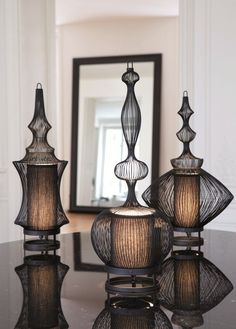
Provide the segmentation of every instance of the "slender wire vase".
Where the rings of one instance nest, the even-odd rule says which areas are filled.
[[[115,175],[120,179],[126,181],[128,188],[127,198],[123,206],[106,210],[100,213],[96,218],[93,224],[91,232],[91,237],[93,246],[97,254],[106,265],[106,269],[108,273],[108,279],[106,283],[106,289],[109,293],[125,295],[140,294],[153,294],[157,289],[157,284],[155,278],[157,267],[168,253],[172,245],[172,239],[173,233],[171,224],[154,209],[141,206],[136,199],[135,190],[136,181],[142,179],[148,174],[148,169],[145,163],[137,159],[135,155],[135,147],[139,134],[141,123],[141,116],[140,109],[135,96],[134,89],[135,84],[139,79],[138,74],[128,65],[127,71],[123,74],[122,79],[127,86],[127,94],[121,115],[121,120],[124,137],[128,148],[128,155],[126,159],[115,166]],[[121,277],[110,278],[109,274],[119,274]],[[148,273],[151,277],[142,277]],[[121,286],[127,284],[126,288]]]

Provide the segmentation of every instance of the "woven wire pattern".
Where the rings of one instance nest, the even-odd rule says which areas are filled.
[[[197,259],[194,265],[196,265],[197,260],[199,263],[199,282],[194,284],[199,284],[199,310],[203,313],[207,312],[218,304],[232,291],[233,287],[231,282],[227,278],[215,265],[205,258],[201,257],[198,261]],[[160,303],[166,308],[171,311],[175,310],[177,306],[181,301],[177,300],[175,295],[177,282],[175,282],[175,262],[183,262],[186,260],[175,260],[174,257],[169,257],[162,265],[162,273],[158,276],[158,280],[160,285],[159,298]]]
[[[65,318],[62,310],[60,297],[62,285],[65,276],[69,269],[67,265],[57,261],[58,256],[36,255],[32,256],[28,256],[28,258],[39,260],[41,260],[42,264],[40,265],[29,265],[23,264],[14,268],[21,282],[24,296],[22,310],[14,329],[31,328],[32,320],[34,323],[34,327],[41,327],[45,328],[49,326],[53,329],[67,329],[69,326]],[[54,318],[59,323],[55,326],[51,327],[50,323],[47,317],[44,319],[38,317],[39,313],[42,318],[42,308],[48,309],[47,299],[44,300],[45,306],[42,302],[38,302],[34,295],[31,299],[32,284],[37,287],[39,291],[48,283],[48,275],[43,279],[44,274],[47,274],[47,271],[54,274],[50,283],[51,291],[55,303],[49,312],[49,318]],[[32,301],[34,301],[36,300],[33,311],[32,310]],[[52,264],[47,264],[48,259],[52,260]],[[43,264],[44,259],[46,264]]]
[[[94,248],[99,258],[106,264],[110,264],[111,260],[111,219],[110,212],[109,210],[105,210],[98,215],[92,226],[91,233],[91,240]]]
[[[126,72],[122,75],[122,80],[127,86],[127,94],[125,102],[122,109],[121,118],[122,127],[124,136],[128,149],[128,154],[127,159],[117,164],[114,171],[116,176],[121,179],[128,181],[139,180],[144,178],[148,174],[148,170],[147,165],[143,162],[136,159],[134,151],[135,145],[137,141],[140,130],[141,124],[141,114],[139,106],[134,92],[135,83],[139,80],[139,76],[132,68],[128,68]]]
[[[123,207],[103,211],[98,215],[92,227],[91,234],[92,243],[95,250],[99,257],[105,264],[125,268],[147,268],[156,265],[166,257],[170,250],[172,245],[173,231],[172,227],[168,220],[162,218],[154,211],[151,212],[148,208],[143,207],[131,208],[129,216],[125,211]],[[149,213],[147,216],[147,210]]]
[[[128,181],[138,180],[142,179],[146,177],[148,173],[148,169],[145,163],[141,161],[136,160],[135,158],[130,156],[124,161],[116,165],[115,170],[115,175],[119,178],[123,180],[130,180]]]
[[[169,319],[163,311],[156,307],[153,309],[140,310],[140,313],[137,313],[137,309],[124,308],[123,310],[124,312],[117,313],[117,314],[108,308],[103,310],[98,316],[95,321],[92,329],[153,329],[173,329]]]
[[[92,329],[110,329],[111,327],[111,316],[110,312],[106,309],[104,309],[98,316],[95,321],[93,325]]]
[[[224,185],[211,175],[202,169],[199,170],[200,182],[200,200],[199,219],[200,227],[204,226],[212,220],[222,212],[228,205],[232,201],[233,197],[231,193]],[[169,171],[158,179],[154,181],[152,185],[147,188],[142,195],[143,199],[146,203],[149,206],[159,210],[163,214],[167,216],[173,223],[175,222],[174,213],[174,182],[175,170]]]
[[[104,211],[96,217],[91,230],[91,237],[94,249],[102,261],[107,265],[114,267],[126,269],[140,269],[153,267],[161,262],[168,253],[172,245],[173,231],[172,227],[168,219],[161,218],[155,210],[143,207],[139,204],[136,198],[135,189],[136,181],[143,178],[147,175],[148,171],[147,165],[143,162],[136,159],[135,154],[135,146],[139,134],[141,123],[141,113],[134,91],[135,84],[139,79],[138,73],[134,72],[133,67],[128,67],[122,78],[123,82],[127,85],[127,95],[124,105],[122,109],[121,118],[122,127],[128,150],[128,155],[126,159],[115,166],[115,174],[119,179],[126,180],[128,188],[128,192],[126,201],[123,206]]]
[[[18,161],[14,161],[13,163],[17,170],[20,176],[22,185],[22,201],[20,210],[17,217],[15,221],[15,224],[21,225],[23,227],[29,227],[28,222],[28,211],[27,213],[28,207],[28,183],[27,185],[28,180],[27,179],[29,175],[28,172],[28,164],[24,162]],[[68,223],[69,223],[69,221],[66,216],[63,209],[60,196],[60,187],[62,175],[67,164],[67,161],[61,161],[56,164],[57,168],[57,202],[56,206],[57,206],[56,226],[59,227]]]
[[[167,316],[161,309],[157,309],[155,312],[154,325],[155,323],[154,328],[159,329],[173,329],[173,327]]]
[[[54,183],[48,185],[53,185],[56,190],[56,215],[51,217],[54,219],[49,221],[52,228],[59,227],[69,222],[63,210],[60,195],[60,185],[63,172],[68,162],[63,160],[58,160],[54,153],[54,148],[50,146],[47,140],[47,135],[51,127],[46,117],[44,105],[44,101],[43,90],[41,84],[38,84],[36,89],[35,98],[35,106],[33,119],[28,126],[34,136],[32,142],[26,149],[26,153],[23,159],[19,161],[14,161],[13,163],[17,170],[20,176],[22,185],[23,193],[21,208],[17,217],[14,223],[26,227],[30,228],[29,219],[30,217],[28,213],[29,207],[29,201],[30,197],[29,192],[29,180],[30,182],[29,165],[36,170],[36,166],[41,166],[43,171],[44,165],[57,167],[57,176]],[[50,198],[47,202],[43,202],[37,207],[40,209],[47,206],[50,208],[49,204]],[[52,195],[48,189],[48,197]],[[35,182],[35,185],[39,186],[39,184]],[[42,227],[45,231],[46,226]],[[37,228],[34,225],[32,229]],[[35,205],[35,202],[31,203]],[[55,216],[55,223],[54,221]]]

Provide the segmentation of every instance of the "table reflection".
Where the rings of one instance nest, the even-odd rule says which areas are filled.
[[[164,261],[162,268],[162,272],[158,278],[160,284],[159,299],[161,304],[167,309],[173,312],[171,322],[183,328],[192,328],[202,326],[204,322],[202,314],[207,312],[220,303],[233,289],[233,285],[223,273],[212,263],[204,257],[202,251],[187,250],[173,251],[171,257]]]
[[[163,311],[159,308],[157,304],[153,304],[152,299],[146,298],[117,297],[113,297],[108,299],[105,304],[105,308],[98,316],[94,324],[92,329],[158,329],[162,328],[169,329],[173,329],[170,321]]]
[[[40,329],[46,328],[61,329],[69,328],[66,320],[64,317],[61,306],[60,297],[61,288],[63,280],[69,268],[68,266],[60,262],[60,257],[55,254],[51,255],[47,254],[32,255],[24,257],[24,263],[21,265],[15,268],[15,270],[20,279],[22,285],[24,297],[22,311],[15,327],[15,329],[21,329],[25,328]]]
[[[74,235],[68,234],[60,236],[61,247],[55,256],[52,252],[35,255],[35,252],[23,251],[22,246],[22,241],[8,243],[0,245],[0,254],[2,262],[0,273],[1,282],[0,289],[1,294],[0,327],[6,329],[10,328],[27,329],[61,329],[65,328],[76,329],[108,329],[130,328],[134,329],[149,328],[167,329],[172,328],[199,328],[231,329],[235,328],[236,315],[235,310],[235,290],[231,293],[233,286],[230,280],[235,284],[235,266],[232,261],[235,248],[235,233],[210,231],[204,232],[205,244],[202,248],[208,259],[199,251],[189,250],[182,250],[174,251],[171,256],[162,264],[162,271],[157,277],[159,285],[159,290],[154,300],[153,296],[107,296],[105,290],[106,274],[100,271],[99,260],[94,252],[87,232],[80,233],[80,244],[75,244]],[[81,266],[75,266],[78,262],[78,253]],[[224,275],[219,268],[223,269]]]

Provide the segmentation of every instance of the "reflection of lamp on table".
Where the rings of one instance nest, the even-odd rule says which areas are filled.
[[[169,319],[165,314],[158,306],[153,304],[148,298],[123,298],[115,297],[106,301],[106,306],[104,310],[99,314],[94,324],[92,329],[157,329],[161,328],[166,329],[173,329]]]
[[[50,250],[59,248],[59,242],[55,241],[55,234],[59,233],[60,227],[68,222],[61,205],[59,190],[60,186],[61,177],[66,166],[67,162],[58,160],[54,154],[54,149],[47,143],[47,133],[51,127],[47,120],[45,113],[43,95],[43,90],[39,83],[36,90],[35,107],[34,117],[29,125],[29,127],[33,134],[33,139],[31,145],[26,150],[26,155],[22,160],[13,162],[21,178],[23,193],[22,203],[20,211],[14,223],[24,227],[24,234],[29,235],[40,236],[42,240],[27,241],[24,247],[30,250]],[[48,240],[48,235],[54,235],[54,240]]]
[[[64,329],[69,328],[62,311],[60,299],[60,293],[63,280],[69,268],[68,266],[60,262],[60,257],[55,255],[32,255],[24,258],[24,264],[19,266],[15,269],[21,281],[24,295],[22,311],[18,321],[14,329],[32,328],[49,329]]]
[[[218,304],[230,293],[233,288],[232,284],[226,277],[217,267],[204,257],[202,252],[190,250],[173,251],[171,257],[164,261],[162,265],[162,271],[158,278],[160,285],[159,298],[161,305],[173,312],[172,321],[175,324],[185,328],[193,328],[203,325],[204,320],[203,319],[202,314],[207,312]]]

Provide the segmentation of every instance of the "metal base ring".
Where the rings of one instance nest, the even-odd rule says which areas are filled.
[[[55,235],[60,233],[60,228],[48,230],[35,230],[24,228],[24,233],[25,235],[38,236],[44,236]]]
[[[200,246],[204,244],[204,242],[203,238],[196,236],[189,236],[191,237],[185,236],[177,236],[179,237],[174,237],[173,244],[173,245],[178,246],[187,246],[189,247]]]
[[[42,239],[44,240],[29,240],[24,242],[24,249],[30,251],[49,251],[56,250],[60,248],[60,242],[56,240],[48,240]]]
[[[133,296],[154,295],[158,290],[158,286],[155,279],[146,277],[136,277],[135,280],[135,285],[131,278],[133,277],[115,277],[107,280],[105,285],[105,289],[107,293],[115,295],[120,295],[128,297]]]

